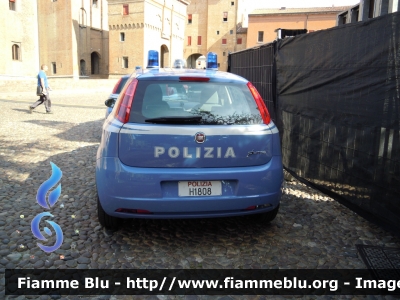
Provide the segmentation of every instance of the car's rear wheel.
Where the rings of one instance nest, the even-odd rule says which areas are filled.
[[[107,214],[103,209],[100,202],[98,196],[97,198],[97,202],[98,218],[101,225],[107,229],[117,230],[118,229],[120,225],[122,220],[119,218],[114,217]]]
[[[275,218],[276,217],[279,210],[279,204],[274,210],[264,213],[252,215],[251,216],[252,219],[257,222],[268,223],[272,222]]]

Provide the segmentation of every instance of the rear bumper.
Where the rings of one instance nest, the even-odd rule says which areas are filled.
[[[281,194],[281,188],[283,180],[283,170],[280,156],[274,156],[269,163],[261,166],[233,168],[150,168],[139,168],[123,165],[118,158],[109,157],[97,159],[96,168],[96,182],[100,202],[105,212],[112,216],[123,218],[146,218],[155,219],[224,217],[253,214],[271,211],[279,205]],[[178,181],[193,181],[206,180],[220,180],[222,184],[222,196],[193,197],[178,197]],[[117,209],[124,209],[147,210],[152,214],[145,214],[121,212],[116,212]],[[245,209],[253,206],[257,208],[252,210]]]

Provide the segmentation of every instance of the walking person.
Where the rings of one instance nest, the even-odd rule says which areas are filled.
[[[43,64],[41,67],[41,69],[38,74],[37,79],[38,77],[37,85],[38,89],[37,95],[41,97],[33,104],[29,106],[29,109],[30,113],[39,105],[44,103],[45,107],[47,113],[51,114],[52,113],[51,108],[51,101],[49,96],[50,86],[49,88],[46,72],[48,69],[47,65]]]

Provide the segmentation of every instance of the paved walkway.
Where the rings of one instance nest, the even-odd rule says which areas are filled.
[[[53,106],[74,107],[105,108],[104,102],[108,97],[112,90],[108,87],[103,88],[94,89],[82,89],[60,90],[55,90],[50,92],[51,101]],[[15,93],[7,92],[5,93],[0,93],[0,101],[5,102],[9,102],[32,103],[36,101],[39,97],[32,92],[17,92]]]

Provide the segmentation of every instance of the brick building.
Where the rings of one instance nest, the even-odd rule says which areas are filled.
[[[364,21],[369,19],[378,17],[386,14],[400,11],[400,1],[396,0],[361,0],[360,3],[349,8],[348,10],[341,13],[337,16],[337,25],[342,25],[350,23],[355,23],[360,21]]]
[[[40,56],[40,62],[48,64],[50,76],[70,76],[75,77],[91,75],[104,76],[108,76],[108,63],[109,59],[108,46],[107,9],[107,0],[53,0],[51,1],[38,1],[38,12]]]
[[[0,6],[0,69],[0,75],[14,78],[36,75],[39,68],[38,53],[39,49],[38,42],[37,4],[36,0],[26,1],[16,1],[1,1]]]
[[[108,51],[107,0],[55,0],[41,1],[33,0],[29,1],[15,0],[8,1],[2,1],[0,16],[0,37],[3,42],[0,48],[0,73],[10,77],[36,76],[41,64],[47,64],[49,68],[48,76],[55,76],[76,78],[87,75],[93,75],[106,77],[108,73],[108,64],[109,58]]]
[[[248,28],[243,26],[242,27],[242,23],[238,23],[240,24],[237,24],[236,35],[236,43],[235,52],[238,51],[240,51],[246,49],[247,39],[247,34]]]
[[[186,23],[184,57],[187,62],[187,68],[195,68],[203,65],[198,61],[199,57],[204,56],[209,52],[214,52],[218,54],[219,70],[223,71],[227,71],[227,61],[228,53],[242,50],[245,46],[244,39],[245,41],[245,31],[241,26],[244,16],[244,0],[192,0],[188,8]],[[240,29],[240,37],[238,34],[238,29]]]
[[[186,13],[188,2],[181,0],[128,0],[124,2],[117,0],[108,0],[110,44],[109,42],[110,62],[110,75],[118,75],[130,73],[135,70],[135,66],[140,66],[144,69],[147,65],[148,50],[159,50],[160,67],[168,67],[172,66],[175,59],[182,58]]]
[[[174,59],[184,58],[188,63],[188,67],[194,67],[197,58],[211,51],[219,55],[220,70],[227,70],[227,53],[244,49],[246,45],[246,28],[241,27],[245,17],[244,0],[194,0],[190,2],[185,0],[128,0],[124,2],[117,0],[60,0],[38,1],[11,0],[3,2],[1,24],[2,28],[7,28],[8,24],[13,23],[13,31],[1,30],[0,35],[5,42],[0,49],[2,63],[0,74],[19,76],[36,76],[39,66],[44,63],[49,66],[48,76],[78,78],[83,76],[102,77],[131,73],[138,66],[146,67],[148,50],[159,49],[161,67],[172,66]]]
[[[255,10],[249,14],[248,28],[247,33],[247,48],[274,41],[277,37],[277,29],[290,29],[294,30],[301,29],[305,29],[309,32],[330,28],[336,25],[337,14],[349,9],[349,6],[343,6],[341,7],[328,7],[306,8],[287,8],[283,7],[279,9],[259,9]]]

